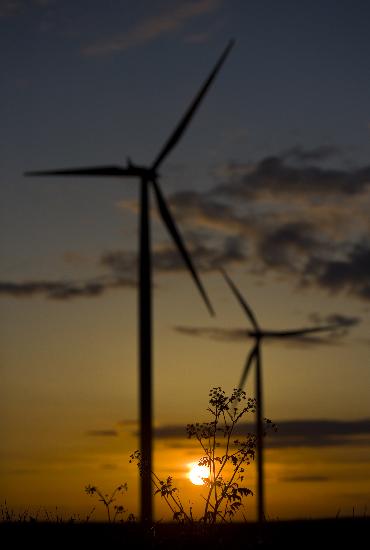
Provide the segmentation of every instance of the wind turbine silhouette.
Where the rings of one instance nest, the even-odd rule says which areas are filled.
[[[236,286],[224,270],[220,270],[228,285],[238,301],[252,325],[253,329],[246,331],[247,336],[254,339],[255,343],[247,357],[245,365],[239,384],[239,388],[243,388],[254,360],[256,369],[255,387],[256,407],[256,446],[257,454],[256,458],[257,466],[257,518],[259,523],[263,522],[265,518],[264,492],[263,441],[263,400],[262,377],[262,365],[261,344],[263,339],[288,339],[300,337],[309,334],[333,330],[341,327],[340,323],[328,325],[289,330],[263,330],[259,325],[253,311]]]
[[[149,217],[150,205],[149,186],[151,185],[155,196],[160,216],[179,251],[211,315],[215,315],[212,306],[184,244],[158,183],[158,169],[168,155],[179,141],[233,46],[234,41],[230,41],[209,75],[154,161],[150,166],[140,166],[128,161],[126,166],[96,166],[90,167],[26,172],[26,176],[84,176],[107,177],[138,177],[140,181],[139,280],[139,361],[140,425],[141,475],[141,505],[140,509],[141,521],[151,524],[153,515],[151,474],[152,468],[152,326],[152,271],[150,245],[150,232]]]

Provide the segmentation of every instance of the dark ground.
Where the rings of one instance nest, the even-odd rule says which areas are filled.
[[[97,548],[156,548],[166,550],[171,548],[175,550],[204,548],[234,550],[239,547],[248,550],[257,550],[283,548],[287,550],[294,549],[314,549],[318,547],[339,550],[350,550],[360,548],[370,548],[370,518],[342,518],[344,519],[280,521],[267,522],[262,528],[253,523],[239,523],[224,525],[218,525],[213,528],[196,525],[192,527],[160,523],[151,529],[145,529],[139,524],[69,523],[16,522],[0,523],[0,543],[3,548],[23,548],[28,547],[57,549],[80,548],[92,549]]]

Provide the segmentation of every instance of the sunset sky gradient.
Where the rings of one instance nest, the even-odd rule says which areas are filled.
[[[127,480],[126,506],[137,513],[137,471],[127,458],[138,446],[137,292],[136,283],[138,240],[138,185],[136,180],[24,178],[23,173],[30,170],[126,163],[127,156],[139,164],[152,162],[230,38],[237,40],[234,48],[183,138],[161,169],[161,185],[217,313],[211,319],[182,261],[159,221],[153,200],[154,316],[154,397],[156,434],[154,464],[158,476],[174,475],[187,500],[196,501],[200,488],[189,483],[186,465],[199,459],[199,451],[186,439],[185,424],[205,419],[209,388],[219,385],[228,392],[237,385],[251,342],[246,336],[247,320],[219,272],[221,266],[230,274],[265,329],[295,328],[340,320],[344,327],[339,332],[288,342],[270,341],[263,346],[265,413],[280,429],[266,439],[266,508],[269,517],[318,517],[362,513],[370,504],[370,367],[369,363],[370,249],[370,71],[369,3],[362,1],[290,1],[198,0],[116,1],[0,0],[1,116],[0,255],[0,500],[17,509],[59,506],[66,514],[87,513],[93,503],[83,489],[89,482],[107,491]],[[254,518],[256,502],[250,498],[246,517]],[[165,517],[165,509],[155,500],[157,517]],[[255,472],[252,466],[247,482],[253,489]],[[253,395],[253,376],[248,381],[247,393]]]

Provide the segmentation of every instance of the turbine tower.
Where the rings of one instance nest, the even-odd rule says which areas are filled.
[[[340,327],[340,324],[335,324],[297,329],[289,330],[264,330],[260,327],[252,310],[233,282],[223,269],[221,271],[222,275],[241,306],[252,325],[252,330],[247,330],[247,336],[253,339],[255,343],[247,357],[245,365],[238,387],[242,389],[245,384],[248,375],[254,360],[256,369],[255,380],[256,414],[256,433],[257,455],[257,518],[259,523],[262,523],[265,519],[264,489],[263,422],[263,409],[262,364],[261,345],[263,339],[290,339],[300,337],[309,334],[334,330]]]
[[[230,41],[209,75],[152,164],[148,166],[140,166],[128,161],[126,166],[99,166],[27,172],[26,176],[60,176],[64,177],[83,176],[108,177],[137,177],[140,181],[140,218],[139,241],[139,305],[139,369],[140,423],[141,474],[140,503],[140,512],[141,522],[152,523],[153,514],[151,473],[152,469],[152,442],[153,438],[152,405],[152,277],[150,227],[149,221],[150,203],[149,188],[153,188],[160,216],[179,251],[211,315],[215,315],[207,295],[184,244],[158,183],[158,170],[171,151],[179,141],[233,46],[233,41]]]

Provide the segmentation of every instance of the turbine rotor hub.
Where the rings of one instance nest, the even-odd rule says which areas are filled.
[[[133,173],[131,174],[139,177],[139,178],[147,180],[155,180],[158,178],[158,174],[156,170],[150,167],[143,166],[134,164],[130,160],[127,164],[127,168]]]

